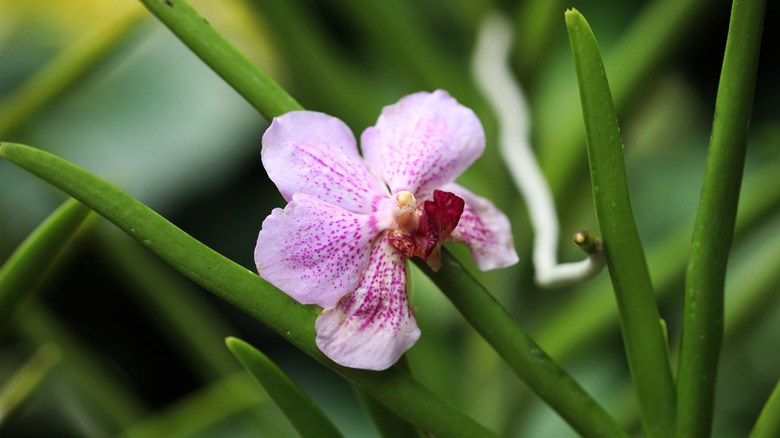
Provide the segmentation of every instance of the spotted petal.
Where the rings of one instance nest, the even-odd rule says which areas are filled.
[[[364,271],[368,265],[373,242],[379,230],[375,226],[376,220],[374,216],[356,214],[322,201],[310,195],[296,194],[284,209],[276,209],[265,219],[258,237],[255,258],[259,275],[305,305],[313,303],[325,307],[332,307],[344,295],[355,290]]]
[[[342,121],[326,114],[309,111],[295,111],[275,118],[263,137],[262,162],[269,176],[279,189],[285,200],[290,201],[294,193],[304,193],[315,196],[327,202],[357,213],[368,213],[372,211],[372,204],[378,196],[387,195],[387,190],[381,182],[369,172],[358,152],[354,135]]]
[[[488,200],[476,194],[457,184],[452,183],[445,186],[440,190],[451,192],[464,199],[465,207],[457,226],[450,236],[450,240],[464,242],[470,249],[472,258],[481,270],[488,270],[510,266],[518,262],[518,256],[514,247],[510,224],[507,217]]]
[[[401,255],[389,243],[385,236],[374,247],[368,268],[355,292],[342,298],[334,308],[326,309],[316,321],[316,342],[320,350],[337,363],[348,367],[375,370],[383,370],[394,364],[406,350],[416,342],[420,335],[420,331],[410,309],[405,288],[405,263]]]
[[[453,181],[482,154],[485,144],[484,132],[480,121],[471,110],[461,105],[445,91],[438,90],[432,93],[422,92],[404,97],[395,104],[384,108],[375,126],[364,130],[361,139],[363,152],[368,166],[380,175],[394,194],[401,190],[407,190],[418,195],[428,194],[445,184]]]

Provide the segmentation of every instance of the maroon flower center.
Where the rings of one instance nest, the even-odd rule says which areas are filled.
[[[407,257],[417,256],[425,260],[434,271],[438,271],[441,265],[440,258],[441,245],[456,227],[463,212],[465,204],[463,199],[450,192],[435,190],[433,194],[433,200],[426,201],[416,207],[414,214],[417,221],[405,219],[398,229],[391,230],[388,234],[388,238],[392,246]]]

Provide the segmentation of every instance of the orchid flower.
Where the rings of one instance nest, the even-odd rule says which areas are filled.
[[[284,209],[275,209],[263,222],[254,256],[259,275],[303,304],[316,304],[324,308],[315,325],[317,347],[339,365],[381,371],[393,365],[421,336],[413,315],[406,290],[405,259],[418,255],[435,271],[440,267],[440,248],[445,241],[465,242],[477,267],[484,270],[510,266],[518,261],[508,219],[489,201],[454,183],[455,179],[482,154],[485,144],[484,129],[475,114],[442,90],[412,94],[384,108],[375,126],[367,128],[361,136],[363,159],[358,152],[354,135],[341,120],[319,112],[294,111],[275,118],[263,137],[262,163],[288,204]]]

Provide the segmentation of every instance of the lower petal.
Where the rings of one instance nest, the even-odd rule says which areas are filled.
[[[332,307],[342,297],[356,288],[361,277],[368,264],[373,242],[379,230],[374,226],[375,216],[355,214],[309,195],[296,194],[284,209],[276,209],[264,221],[259,235],[255,252],[255,260],[260,276],[303,304],[317,304],[324,307]]]
[[[441,190],[451,192],[462,198],[465,202],[464,210],[457,226],[450,236],[450,240],[464,242],[470,249],[472,258],[481,271],[505,267],[515,264],[519,259],[514,246],[510,223],[507,217],[488,200],[473,193],[460,185],[454,183],[443,186]]]
[[[320,350],[337,363],[346,367],[374,370],[384,370],[393,365],[419,338],[420,333],[410,309],[405,287],[405,261],[398,251],[389,244],[387,238],[383,236],[374,246],[368,268],[363,276],[357,289],[352,293],[342,298],[335,307],[325,310],[316,321],[316,342]]]

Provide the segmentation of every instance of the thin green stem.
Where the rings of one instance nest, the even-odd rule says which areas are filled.
[[[780,436],[780,381],[778,381],[762,411],[750,435],[750,438],[772,438]]]
[[[510,366],[521,379],[576,430],[583,436],[626,436],[624,432],[602,407],[564,370],[551,359],[517,324],[507,312],[460,264],[448,251],[444,250],[442,254],[442,267],[438,273],[433,273],[425,263],[415,259],[417,265],[427,274],[474,328],[485,338]]]
[[[143,4],[185,44],[253,106],[268,120],[290,111],[304,109],[257,65],[228,41],[201,16],[183,0],[141,0]]]
[[[11,319],[13,313],[22,301],[29,295],[41,278],[41,273],[71,239],[90,211],[87,207],[73,199],[69,199],[33,231],[9,258],[0,269],[0,332]]]
[[[414,425],[438,435],[457,437],[495,436],[491,432],[434,394],[398,367],[394,367],[381,373],[340,367],[322,354],[316,346],[314,328],[316,313],[263,280],[256,274],[236,264],[190,236],[140,202],[114,186],[76,166],[49,153],[27,146],[0,142],[0,156],[12,162],[75,197],[112,222],[187,277],[265,324],[304,352],[341,375]]]
[[[675,398],[673,381],[668,359],[667,345],[659,325],[660,317],[642,246],[633,217],[625,171],[622,142],[608,82],[595,37],[583,16],[577,10],[570,10],[565,13],[579,86],[586,133],[588,155],[596,213],[603,240],[603,246],[620,314],[621,327],[629,365],[639,401],[645,433],[649,437],[670,437],[674,428]]]
[[[726,266],[733,236],[745,155],[749,123],[751,114],[765,5],[765,0],[734,0],[728,36],[716,102],[714,119],[705,173],[686,276],[683,324],[677,380],[678,418],[677,433],[679,437],[705,437],[710,435],[718,360],[723,333],[723,303]]]

